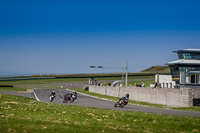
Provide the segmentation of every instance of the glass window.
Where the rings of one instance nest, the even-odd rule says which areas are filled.
[[[192,53],[188,53],[184,52],[186,53],[179,52],[178,55],[179,59],[200,59],[200,54],[199,53],[195,53],[191,52]]]
[[[183,54],[182,53],[178,53],[178,57],[179,59],[183,59]]]

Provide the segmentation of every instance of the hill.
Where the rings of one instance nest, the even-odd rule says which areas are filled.
[[[153,66],[144,70],[140,71],[140,73],[158,73],[156,72],[161,73],[170,73],[170,68],[167,66]]]

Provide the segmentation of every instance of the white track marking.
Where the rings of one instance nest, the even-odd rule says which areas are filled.
[[[33,89],[32,90],[37,101],[40,101],[37,96]]]

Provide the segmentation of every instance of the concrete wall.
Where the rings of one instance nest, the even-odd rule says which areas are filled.
[[[117,97],[121,97],[128,93],[130,94],[130,98],[131,100],[147,102],[155,104],[161,104],[170,106],[181,107],[189,107],[193,106],[192,91],[192,89],[184,88],[180,89],[168,88],[151,88],[133,87],[121,87],[102,86],[98,86],[92,85],[90,86],[89,87],[89,91],[92,92],[100,94],[112,96]]]

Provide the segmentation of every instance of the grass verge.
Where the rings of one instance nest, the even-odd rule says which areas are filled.
[[[172,116],[156,114],[152,114],[136,112],[122,111],[118,111],[114,110],[93,108],[87,107],[83,107],[45,103],[39,102],[34,99],[16,96],[6,95],[2,95],[2,97],[0,100],[0,132],[58,132],[80,132],[85,133],[104,132],[108,133],[111,132],[115,133],[126,132],[136,132],[147,133],[153,132],[157,133],[164,132],[176,133],[187,132],[199,132],[200,122],[199,118],[192,117]]]
[[[25,88],[11,87],[0,87],[0,91],[27,91],[27,89]]]
[[[88,78],[59,78],[57,79],[39,79],[29,80],[25,80],[9,81],[0,81],[0,85],[22,85],[37,84],[45,84],[60,83],[76,82],[88,81],[90,79]],[[95,78],[99,81],[104,80],[121,80],[121,77],[107,77],[103,78]],[[137,76],[135,77],[129,77],[130,81],[132,79],[146,79],[155,77],[153,76]]]

